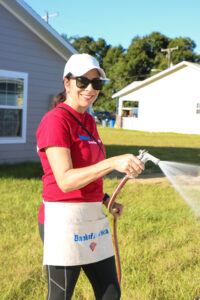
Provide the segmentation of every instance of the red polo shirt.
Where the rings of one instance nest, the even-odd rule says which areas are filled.
[[[97,131],[96,124],[92,116],[86,112],[83,114],[78,113],[69,106],[61,102],[57,107],[45,114],[45,116],[43,117],[36,133],[37,139],[37,146],[38,152],[42,165],[44,173],[42,178],[43,184],[43,199],[46,201],[78,202],[98,202],[102,201],[104,195],[103,192],[103,188],[102,177],[96,180],[84,187],[80,189],[65,193],[58,187],[53,173],[46,155],[45,148],[49,146],[59,146],[69,148],[71,153],[73,168],[78,168],[90,166],[104,159],[104,156],[99,146],[89,137],[87,133],[67,112],[62,109],[57,108],[62,107],[66,108],[78,119],[79,119],[88,130],[101,144],[105,151],[105,149],[100,139]],[[42,204],[39,211],[38,219],[40,223],[44,223],[44,204]]]

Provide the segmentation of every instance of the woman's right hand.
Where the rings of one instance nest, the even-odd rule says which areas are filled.
[[[113,162],[114,166],[113,166],[115,170],[120,172],[125,173],[131,178],[134,178],[138,176],[144,169],[145,168],[143,163],[135,156],[132,154],[123,154],[125,155],[121,155],[113,157]]]
[[[68,192],[82,188],[101,177],[105,176],[105,175],[114,170],[127,174],[130,178],[134,178],[138,176],[144,169],[144,165],[137,157],[132,154],[126,154],[113,157],[106,159],[101,161],[96,164],[87,167],[77,168],[73,168],[70,149],[63,147],[59,147],[53,146],[45,148],[46,154],[48,159],[57,183],[60,189],[64,192]]]

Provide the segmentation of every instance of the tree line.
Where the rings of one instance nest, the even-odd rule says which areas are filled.
[[[172,39],[158,32],[152,32],[151,34],[142,37],[137,36],[132,39],[130,46],[126,49],[121,46],[113,46],[109,44],[102,38],[100,38],[96,41],[91,37],[87,36],[81,37],[76,36],[68,37],[64,34],[61,35],[65,39],[80,53],[87,53],[97,58],[100,64],[103,68],[110,81],[109,85],[105,85],[99,96],[98,100],[94,104],[94,109],[112,112],[116,112],[116,99],[111,99],[112,95],[134,81],[141,81],[159,72],[168,68],[168,62],[167,52],[162,50],[178,47],[176,50],[170,52],[170,63],[174,65],[184,60],[189,62],[200,63],[200,56],[193,51],[196,47],[195,42],[188,37],[184,38],[180,37]]]

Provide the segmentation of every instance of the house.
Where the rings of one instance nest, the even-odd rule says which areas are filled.
[[[42,117],[50,108],[52,96],[63,90],[62,76],[65,63],[73,53],[77,53],[73,47],[68,43],[31,8],[22,0],[0,0],[0,164],[5,163],[15,163],[23,161],[37,161],[36,142],[35,132]]]
[[[186,61],[184,61],[151,77],[143,81],[132,83],[113,95],[112,98],[118,98],[118,113],[121,118],[121,128],[134,130],[154,132],[172,132],[194,134],[200,134],[200,64],[191,63]],[[125,101],[131,101],[133,104],[131,108],[124,108],[123,105]]]

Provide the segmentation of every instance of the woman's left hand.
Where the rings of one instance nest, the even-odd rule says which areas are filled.
[[[114,202],[112,209],[117,211],[113,213],[113,214],[115,218],[116,219],[121,216],[123,212],[123,207],[125,207],[121,204],[116,202]]]

